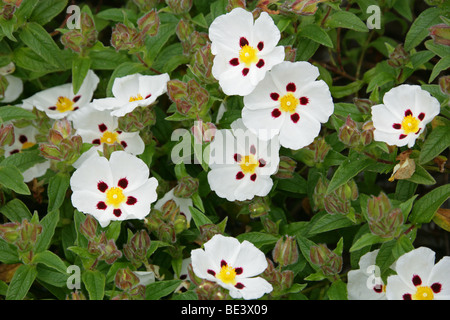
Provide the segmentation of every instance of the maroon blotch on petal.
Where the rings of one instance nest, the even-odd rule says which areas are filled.
[[[256,174],[252,174],[250,177],[251,180],[254,181],[256,180],[257,176]]]
[[[422,280],[421,280],[420,276],[416,275],[414,275],[412,279],[412,284],[413,282],[414,286],[420,286],[422,284]]]
[[[397,123],[394,123],[393,126],[394,129],[401,129],[402,125],[401,127],[401,124]]]
[[[236,175],[236,179],[238,180],[242,180],[240,179],[244,178],[245,175],[244,174],[242,171],[239,171]]]
[[[309,102],[309,98],[305,97],[301,97],[299,100],[299,101],[301,105],[307,105]]]
[[[425,117],[425,112],[424,114],[423,112],[418,115],[419,120],[423,121],[423,120]]]
[[[242,156],[241,155],[236,153],[235,155],[234,153],[234,159],[236,162],[240,162],[242,158]]]
[[[431,286],[432,291],[435,293],[439,293],[441,291],[442,287],[442,285],[441,284],[436,282],[437,283],[433,283]]]
[[[257,45],[258,50],[261,51],[263,50],[264,46],[264,45],[263,41],[260,41]]]
[[[222,267],[227,266],[227,262],[225,260],[221,260],[220,266]]]
[[[402,133],[399,137],[399,139],[403,139],[407,137],[407,135],[403,134]]]
[[[107,207],[106,203],[102,201],[100,201],[99,203],[98,201],[96,208],[97,206],[97,209],[101,210],[105,210]]]
[[[94,139],[92,142],[92,144],[99,145],[101,144],[101,140],[99,139]]]
[[[410,116],[412,115],[412,111],[409,109],[408,108],[405,112],[405,117]]]
[[[128,180],[125,178],[121,178],[118,182],[118,186],[122,188],[123,189],[125,189],[128,185]]]
[[[243,76],[246,76],[249,72],[249,68],[244,68],[242,71]]]
[[[235,271],[236,275],[239,275],[243,273],[243,268],[241,267],[237,267],[239,268],[235,268]]]
[[[241,47],[242,47],[246,45],[250,45],[249,44],[248,40],[244,37],[241,37],[239,41],[240,48]]]
[[[411,294],[407,293],[402,296],[403,300],[412,300],[412,298]]]
[[[265,160],[263,159],[259,159],[259,167],[265,167],[266,163],[267,164]]]
[[[22,143],[22,144],[27,142],[28,140],[28,138],[24,135],[20,135],[19,138],[20,143]]]
[[[113,213],[116,217],[120,217],[122,213],[121,209],[115,209],[114,208]]]
[[[103,124],[99,124],[98,127],[100,131],[101,132],[105,132],[107,130],[107,126],[106,125],[102,123]]]
[[[291,82],[287,84],[286,87],[286,91],[293,92],[297,91],[296,90],[296,85],[293,83]]]
[[[295,123],[297,123],[299,121],[300,117],[298,113],[295,113],[291,115],[291,120]]]
[[[137,199],[136,198],[132,196],[128,196],[126,203],[128,205],[133,205],[137,203]]]
[[[253,155],[257,154],[256,153],[256,149],[255,145],[251,145],[250,149],[250,153]]]
[[[229,63],[233,66],[238,66],[239,64],[239,60],[238,58],[234,58],[230,60]]]
[[[258,68],[262,68],[265,64],[264,60],[263,59],[259,59],[259,60],[256,65]]]
[[[108,185],[105,182],[101,181],[99,183],[98,181],[97,187],[99,191],[103,193],[108,189]]]
[[[120,143],[124,149],[127,147],[127,143],[125,141],[121,141]]]
[[[237,283],[235,286],[235,288],[239,289],[243,289],[245,287],[244,284],[240,283]]]
[[[76,103],[81,97],[81,95],[78,95],[76,96],[71,100]]]
[[[279,98],[279,94],[275,92],[272,92],[270,95],[271,99],[275,101],[278,101]]]
[[[213,276],[217,275],[216,274],[215,271],[214,271],[210,269],[209,270],[208,268],[207,273]]]
[[[271,114],[272,114],[272,117],[277,118],[281,115],[281,111],[278,109],[274,109]]]

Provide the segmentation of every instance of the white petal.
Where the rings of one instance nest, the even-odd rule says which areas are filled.
[[[367,273],[363,271],[366,269],[362,269],[360,270],[352,270],[348,272],[348,281],[347,285],[348,297],[349,300],[382,300],[387,299],[384,292],[379,293],[374,290],[373,287],[368,287],[368,280],[370,285],[373,285]],[[376,281],[374,284],[378,284]]]
[[[9,103],[14,101],[20,96],[23,91],[23,81],[19,78],[15,76],[11,75],[6,75],[5,77],[8,82],[8,86],[5,91],[3,99],[0,99],[0,103]]]
[[[434,266],[427,283],[430,286],[435,283],[439,283],[442,287],[440,292],[434,295],[435,299],[446,299],[446,300],[450,299],[450,278],[449,274],[450,268],[450,257],[444,257]]]
[[[113,183],[113,175],[112,177],[110,166],[107,159],[103,157],[90,157],[85,161],[81,165],[72,175],[70,181],[70,185],[73,192],[85,190],[95,194],[103,194],[97,189],[98,182],[102,181],[106,183],[110,188]]]
[[[425,116],[421,123],[424,127],[428,123],[432,121],[434,117],[440,113],[440,103],[436,98],[432,97],[430,93],[424,90],[416,90],[416,99],[415,103],[416,107],[416,113],[413,115],[417,117],[421,112],[425,113]]]
[[[240,249],[238,254],[233,262],[231,262],[232,266],[235,268],[241,267],[243,270],[242,274],[238,275],[235,280],[240,281],[241,278],[247,278],[259,275],[267,268],[268,264],[264,253],[253,244],[248,241],[243,241],[240,246]]]
[[[404,84],[393,88],[384,94],[383,102],[387,108],[399,118],[403,119],[406,110],[410,109],[414,115],[417,113],[416,108],[416,93],[421,90],[420,86]]]
[[[410,294],[413,295],[416,291],[416,289],[413,285],[412,287],[405,283],[399,276],[395,275],[387,277],[386,294],[386,298],[389,300],[403,300],[403,296],[406,294]]]
[[[124,191],[129,192],[136,190],[145,184],[149,178],[149,169],[147,165],[139,158],[124,151],[114,151],[111,155],[109,160],[114,183],[116,186],[120,179],[125,178],[128,180],[128,185]]]
[[[212,191],[215,191],[218,196],[222,198],[225,198],[229,201],[233,201],[237,200],[237,197],[241,197],[242,195],[235,196],[235,191],[239,186],[242,182],[242,180],[236,180],[236,175],[240,170],[239,166],[227,166],[222,168],[216,168],[209,171],[207,177],[209,185]]]
[[[143,153],[144,152],[145,146],[144,142],[141,137],[140,138],[139,132],[121,132],[118,137],[119,140],[122,141],[126,143],[126,147],[124,147],[124,150],[129,153],[135,155],[139,155]]]
[[[216,282],[216,278],[208,273],[207,270],[213,270],[216,274],[220,269],[220,265],[221,264],[217,265],[214,260],[213,262],[210,257],[204,250],[200,249],[196,249],[191,251],[191,261],[193,270],[196,276],[202,279],[205,279]]]
[[[274,82],[279,89],[284,95],[286,92],[286,85],[291,82],[296,84],[297,88],[307,85],[315,81],[319,75],[318,68],[309,63],[304,61],[294,62],[285,61],[278,64],[272,68],[271,72]]]
[[[96,89],[99,82],[99,77],[91,70],[89,70],[78,92],[77,93],[73,93],[73,87],[71,93],[72,94],[68,97],[72,98],[75,96],[80,96],[80,99],[74,104],[77,106],[82,107],[90,102]]]
[[[387,133],[391,133],[394,135],[398,136],[404,132],[400,129],[394,129],[393,126],[395,124],[401,124],[403,117],[398,116],[398,114],[394,113],[383,104],[379,104],[372,107],[371,111],[373,124],[376,130],[381,130]]]
[[[50,161],[45,161],[47,162],[39,163],[30,168],[26,170],[22,173],[24,180],[25,183],[29,182],[35,178],[37,178],[43,176],[50,167]]]
[[[273,48],[277,45],[279,40],[280,40],[281,34],[278,28],[275,24],[272,18],[266,12],[262,12],[259,17],[255,22],[253,27],[254,32],[253,47],[257,46],[259,41],[263,41],[264,47],[260,54],[264,55],[271,52]]]
[[[90,214],[96,218],[99,222],[102,227],[106,227],[110,222],[112,220],[116,220],[116,217],[112,214],[113,208],[112,206],[108,206],[105,210],[101,210],[97,209],[98,202],[105,200],[105,196],[99,193],[98,194],[88,191],[82,190],[72,192],[71,200],[73,205],[77,210],[86,214]]]
[[[118,125],[118,120],[109,114],[111,113],[107,111],[100,111],[96,109],[91,105],[81,109],[74,114],[71,119],[73,123],[73,127],[76,129],[82,129],[91,130],[95,132],[99,132],[99,125],[104,124],[108,131],[112,131],[116,129]]]
[[[388,145],[401,147],[407,145],[409,140],[409,139],[405,138],[403,139],[399,139],[400,134],[395,134],[388,132],[383,131],[379,129],[375,129],[373,133],[374,133],[374,139],[375,141],[379,141],[387,143]]]
[[[209,167],[212,169],[216,168],[220,168],[224,165],[237,165],[233,155],[237,152],[237,142],[231,130],[224,129],[224,130],[217,130],[214,139],[210,144],[209,161]]]
[[[396,263],[395,270],[400,278],[408,285],[414,287],[412,280],[414,275],[418,275],[421,279],[423,283],[428,283],[428,279],[434,266],[435,259],[435,255],[434,251],[428,248],[424,247],[420,247],[405,254],[398,258]]]
[[[231,264],[236,258],[239,252],[241,243],[236,239],[237,238],[224,236],[220,234],[216,234],[207,242],[204,245],[205,252],[209,258],[212,263],[211,267],[213,271],[217,272],[220,271],[221,266],[221,262],[224,261],[232,266]]]
[[[326,123],[334,110],[334,106],[330,91],[327,85],[323,80],[318,80],[304,86],[305,87],[300,86],[295,94],[298,97],[307,97],[309,101],[307,105],[298,107],[300,108],[320,122],[322,123]]]
[[[143,285],[146,286],[150,284],[155,282],[155,275],[153,271],[133,271],[133,272],[139,279],[139,285]]]
[[[121,206],[122,211],[126,212],[126,219],[144,219],[150,212],[151,207],[151,203],[156,202],[157,196],[156,189],[158,185],[156,178],[152,177],[137,189],[132,191],[125,190],[124,194],[126,197],[133,196],[137,201],[135,204],[131,205],[124,203]]]
[[[248,278],[238,281],[244,285],[244,289],[235,289],[237,288],[230,289],[230,297],[237,299],[242,298],[245,300],[252,300],[261,298],[265,294],[272,292],[273,288],[271,284],[266,280],[260,277],[254,278]]]
[[[134,74],[128,75],[118,78],[115,78],[112,88],[112,92],[115,97],[120,99],[123,101],[129,101],[129,97],[136,97],[139,93],[139,79],[142,75],[138,73]]]
[[[274,101],[270,96],[271,93],[277,93],[281,98],[281,94],[272,79],[272,75],[273,71],[269,71],[267,75],[255,88],[249,95],[244,96],[243,100],[244,104],[244,108],[247,108],[251,110],[257,110],[269,108],[273,108],[278,107],[280,103],[278,101]]]
[[[242,66],[238,66],[234,68],[229,68],[224,64],[229,62],[224,60],[219,54],[214,59],[212,68],[212,72],[213,76],[217,79],[222,90],[226,95],[237,95],[244,96],[252,92],[255,86],[248,78],[249,75],[243,76],[242,72],[243,68]]]
[[[318,135],[320,131],[321,127],[320,123],[315,119],[311,117],[306,113],[300,112],[300,118],[298,122],[294,123],[290,119],[286,119],[285,123],[280,132],[280,144],[284,147],[289,148],[295,150],[302,148],[311,144]]]
[[[101,111],[108,110],[114,110],[119,108],[125,104],[128,103],[128,99],[127,101],[123,101],[118,98],[112,97],[108,97],[106,98],[98,99],[94,99],[91,104],[96,109]]]

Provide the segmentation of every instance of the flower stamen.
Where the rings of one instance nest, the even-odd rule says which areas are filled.
[[[61,97],[58,97],[56,105],[56,110],[62,113],[65,112],[70,111],[74,110],[73,109],[74,102],[68,98],[63,96],[59,96]]]

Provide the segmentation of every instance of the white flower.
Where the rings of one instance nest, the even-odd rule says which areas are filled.
[[[224,93],[228,95],[239,95],[244,96],[250,93],[255,87],[264,77],[265,73],[275,65],[283,61],[285,54],[283,46],[277,46],[281,36],[280,32],[269,15],[265,12],[261,13],[258,19],[254,21],[252,13],[241,8],[236,8],[224,15],[217,17],[212,23],[209,29],[209,37],[211,41],[211,51],[214,56],[212,71],[213,76],[217,79]]]
[[[319,74],[318,68],[307,62],[282,62],[274,67],[258,85],[252,93],[244,97],[244,107],[242,111],[242,118],[245,125],[261,139],[269,139],[279,133],[280,144],[285,147],[296,150],[311,144],[320,132],[321,124],[327,122],[334,110],[334,106],[329,88],[323,80],[315,81]]]
[[[131,271],[139,278],[139,282],[138,285],[141,285],[146,286],[150,284],[155,282],[155,273],[152,271]]]
[[[397,259],[395,269],[397,275],[392,275],[387,278],[386,295],[388,300],[450,300],[450,257],[444,257],[435,265],[435,252],[428,248],[424,247],[420,247],[403,255]]]
[[[167,92],[167,83],[170,79],[167,73],[159,75],[142,75],[138,73],[114,79],[112,90],[114,97],[110,97],[101,99],[94,99],[93,102],[94,107],[99,110],[109,110],[113,116],[121,117],[128,113],[132,112],[135,108],[150,105],[155,102],[159,96]]]
[[[379,250],[374,251],[365,254],[360,258],[359,265],[360,269],[356,270],[352,270],[348,272],[348,281],[347,285],[348,297],[349,300],[386,300],[385,290],[385,286],[379,274],[380,268],[375,264],[377,255]]]
[[[246,300],[257,299],[273,290],[272,285],[264,279],[256,276],[264,272],[268,265],[264,253],[257,248],[251,243],[247,241],[240,242],[235,238],[217,234],[204,244],[204,249],[196,249],[191,252],[192,267],[195,274],[200,278],[215,282],[229,290],[231,298],[242,298]]]
[[[385,142],[390,145],[394,145],[399,147],[407,145],[410,148],[414,145],[417,138],[424,130],[425,126],[440,112],[440,105],[437,99],[431,96],[427,91],[423,90],[417,85],[410,85],[404,84],[389,90],[383,97],[383,104],[376,105],[372,107],[372,117],[374,128],[374,140]]]
[[[4,146],[5,156],[6,158],[16,153],[19,153],[36,145],[36,135],[38,134],[38,130],[32,125],[22,128],[14,127],[14,137],[15,139],[12,145],[8,146]],[[46,161],[38,163],[22,172],[24,178],[24,182],[29,182],[35,178],[42,177],[50,167],[50,161],[46,159]]]
[[[107,111],[98,111],[91,106],[87,106],[72,116],[72,121],[77,134],[81,136],[83,141],[95,145],[97,150],[102,150],[102,145],[105,143],[110,145],[117,143],[121,145],[125,151],[136,156],[144,152],[145,145],[138,132],[124,132],[118,129],[118,118],[113,116]]]
[[[20,95],[23,91],[23,81],[19,78],[15,76],[9,74],[4,76],[5,78],[8,82],[8,86],[7,86],[5,91],[3,97],[0,96],[0,103],[9,103],[15,101]]]
[[[112,220],[143,219],[149,214],[151,205],[157,198],[156,190],[158,183],[154,177],[149,178],[149,169],[145,163],[135,156],[123,151],[115,151],[111,155],[109,160],[104,157],[96,156],[90,157],[81,164],[81,165],[73,174],[70,181],[70,185],[73,192],[71,199],[75,208],[84,213],[93,215],[103,227],[107,226]]]
[[[193,206],[193,202],[191,198],[180,198],[175,196],[174,193],[174,189],[172,189],[166,193],[162,198],[157,201],[154,207],[155,209],[160,210],[161,210],[165,203],[169,201],[169,200],[173,200],[176,204],[180,210],[180,214],[184,215],[186,218],[187,225],[189,226],[190,220],[191,222],[192,215],[190,212],[189,207]]]
[[[28,98],[23,100],[22,108],[31,109],[35,107],[39,110],[45,112],[48,117],[54,119],[61,119],[65,117],[69,118],[76,111],[87,105],[91,100],[99,82],[98,76],[91,70],[89,70],[77,94],[73,92],[73,85],[69,83],[50,88],[39,92]]]
[[[225,198],[229,201],[242,201],[251,199],[255,196],[264,196],[268,194],[273,186],[273,182],[270,176],[277,171],[279,162],[279,145],[277,137],[267,141],[260,140],[252,133],[243,126],[242,120],[240,118],[231,124],[232,129],[223,129],[216,132],[214,139],[210,144],[209,165],[211,169],[208,173],[207,177],[211,190],[215,191],[219,197]]]

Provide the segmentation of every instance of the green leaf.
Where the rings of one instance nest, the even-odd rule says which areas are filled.
[[[7,122],[13,120],[34,120],[36,117],[33,113],[27,110],[20,107],[14,106],[2,106],[0,109],[0,123]]]
[[[390,239],[385,239],[377,235],[375,235],[371,233],[367,233],[363,235],[360,238],[355,241],[349,250],[349,252],[353,252],[361,249],[367,246],[369,246],[375,244],[384,242]]]
[[[271,234],[260,232],[247,232],[241,234],[237,236],[237,239],[241,242],[245,240],[246,240],[252,243],[258,248],[260,248],[265,245],[271,245],[275,244],[278,240],[278,237]]]
[[[413,223],[429,223],[433,218],[436,212],[440,207],[450,196],[450,184],[446,184],[441,186],[434,189],[426,194],[416,201],[409,219]]]
[[[348,182],[349,180],[368,167],[375,161],[365,156],[359,155],[361,154],[354,153],[345,160],[338,168],[334,174],[328,186],[327,193],[331,193],[332,192],[342,185]]]
[[[330,28],[342,28],[351,29],[360,32],[368,32],[369,30],[366,25],[359,17],[352,13],[348,11],[337,11],[328,18],[325,25]]]
[[[48,212],[45,217],[44,216],[40,222],[42,226],[42,231],[37,241],[35,248],[35,253],[40,252],[46,250],[50,245],[57,225],[59,221],[59,210],[53,210],[55,211]]]
[[[404,48],[406,51],[410,51],[422,42],[429,34],[429,28],[434,25],[441,23],[440,16],[444,14],[439,8],[433,7],[427,9],[420,14],[415,20],[412,24],[406,36],[405,41]]]
[[[338,281],[333,282],[329,288],[327,292],[327,294],[330,300],[347,300],[347,284],[345,283],[341,280],[336,280]]]
[[[351,82],[347,85],[343,86],[332,86],[330,87],[330,91],[333,97],[336,98],[342,98],[350,95],[360,90],[364,83],[360,80],[359,80]]]
[[[26,195],[30,195],[31,193],[28,187],[24,182],[23,177],[21,173],[16,167],[12,166],[0,166],[0,185],[12,190],[20,194]]]
[[[12,264],[20,262],[19,256],[18,255],[18,251],[16,246],[12,244],[7,243],[6,241],[0,238],[0,261],[6,264]]]
[[[177,279],[175,280],[157,281],[146,286],[146,300],[158,300],[170,294],[180,285],[182,281]]]
[[[7,204],[0,208],[0,212],[4,215],[12,222],[22,222],[23,219],[28,219],[26,220],[30,221],[32,216],[31,213],[28,208],[21,200],[16,198],[11,200]]]
[[[35,266],[29,265],[21,265],[15,272],[10,284],[9,285],[8,290],[6,294],[6,300],[23,300],[31,287],[36,277],[37,273]]]
[[[145,45],[147,49],[146,58],[150,61],[154,61],[160,52],[171,36],[175,35],[175,31],[176,29],[177,23],[166,23],[160,25],[158,31],[157,35],[153,37],[147,37],[145,41]]]
[[[46,161],[46,159],[41,156],[38,148],[33,150],[25,150],[21,152],[15,153],[7,157],[0,162],[0,166],[14,166],[22,173],[35,165]]]
[[[53,211],[59,209],[63,202],[66,196],[67,191],[70,183],[70,177],[66,174],[61,173],[57,173],[57,174],[50,178],[47,191],[48,195],[48,212]]]
[[[333,44],[331,39],[327,33],[319,26],[315,24],[309,24],[302,28],[300,32],[299,31],[299,36],[310,39],[320,44],[328,47],[333,48]]]
[[[450,127],[446,126],[439,126],[435,127],[427,137],[422,147],[419,157],[419,162],[422,164],[426,163],[432,160],[436,157],[442,152],[450,146]]]
[[[414,174],[408,179],[406,180],[417,184],[429,185],[432,185],[436,183],[436,181],[430,173],[421,166],[417,164],[416,165],[416,166]]]
[[[192,215],[192,219],[193,219],[195,224],[197,227],[198,228],[203,225],[207,224],[211,224],[213,223],[204,213],[197,209],[193,207],[189,207],[189,209]]]
[[[33,22],[28,22],[23,28],[21,33],[19,35],[20,39],[31,49],[35,52],[46,61],[52,65],[56,67],[64,68],[61,57],[61,51],[53,39],[49,34],[42,26],[37,23]]]
[[[441,72],[450,68],[450,56],[449,56],[442,58],[434,67],[431,74],[429,79],[428,82],[431,83]]]
[[[307,183],[305,179],[298,174],[296,172],[291,179],[277,179],[278,182],[276,187],[279,191],[280,190],[286,191],[299,194],[306,194],[307,192]]]
[[[347,227],[354,225],[355,224],[344,215],[333,215],[326,213],[316,221],[312,225],[311,229],[309,230],[308,235],[312,235]]]
[[[46,250],[41,252],[40,252],[35,255],[32,260],[32,262],[36,264],[39,263],[43,264],[60,272],[61,273],[66,274],[67,272],[67,268],[66,264],[62,261],[60,257],[51,251]]]
[[[91,59],[88,57],[81,57],[79,56],[73,60],[72,65],[72,77],[73,93],[76,94],[79,90],[91,66]]]
[[[82,280],[88,292],[90,300],[102,300],[104,296],[106,277],[104,273],[97,270],[86,270],[82,276]]]
[[[30,21],[34,21],[41,25],[44,25],[49,22],[60,13],[67,7],[68,0],[47,0],[45,1],[41,1],[38,6],[35,7],[30,18],[29,17]]]

